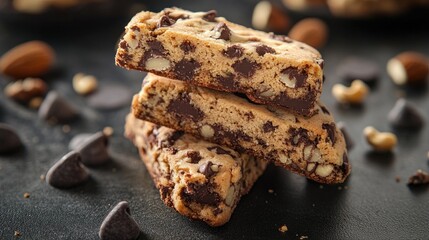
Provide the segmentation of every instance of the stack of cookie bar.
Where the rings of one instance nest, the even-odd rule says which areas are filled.
[[[115,62],[121,67],[149,72],[143,82],[141,92],[134,97],[132,104],[132,113],[127,117],[126,134],[140,150],[140,154],[155,182],[165,203],[186,216],[204,221],[213,226],[222,225],[228,221],[240,197],[249,190],[258,177],[262,174],[268,161],[318,182],[331,184],[343,182],[350,172],[345,141],[328,110],[319,100],[323,82],[323,59],[315,49],[287,37],[253,30],[230,22],[221,17],[217,17],[215,11],[203,12],[191,12],[176,8],[169,8],[159,13],[143,12],[136,15],[127,26],[125,34],[119,45]]]

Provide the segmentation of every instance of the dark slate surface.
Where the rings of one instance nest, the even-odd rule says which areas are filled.
[[[128,200],[132,213],[143,232],[141,239],[298,239],[302,236],[307,236],[311,239],[427,239],[429,222],[429,187],[411,189],[405,185],[407,178],[418,169],[429,170],[426,154],[429,149],[429,128],[427,124],[418,132],[397,132],[400,143],[392,155],[373,154],[362,136],[362,129],[369,124],[381,130],[391,130],[387,122],[387,114],[394,105],[396,98],[403,94],[421,110],[427,122],[429,118],[429,97],[426,88],[414,90],[396,88],[384,72],[386,60],[402,50],[416,50],[429,55],[429,33],[422,13],[415,13],[403,18],[373,21],[364,20],[340,22],[330,18],[331,32],[329,44],[321,51],[326,61],[325,67],[327,79],[323,99],[339,121],[345,121],[356,144],[350,155],[353,171],[347,182],[336,186],[322,186],[278,168],[271,166],[249,194],[242,199],[229,223],[219,228],[211,228],[200,222],[190,221],[163,205],[134,147],[122,136],[124,119],[128,111],[128,105],[116,111],[101,111],[90,108],[85,102],[85,98],[74,93],[71,87],[71,79],[74,73],[83,72],[96,75],[102,84],[122,84],[134,92],[138,91],[143,74],[125,71],[114,66],[113,60],[115,44],[128,18],[111,24],[107,22],[101,27],[76,30],[58,29],[49,34],[0,25],[0,53],[24,41],[35,39],[44,40],[53,45],[58,54],[56,71],[46,77],[51,89],[55,89],[79,107],[83,115],[80,120],[71,124],[71,132],[64,133],[61,126],[51,126],[38,119],[35,112],[13,102],[0,93],[0,121],[16,127],[26,146],[25,151],[14,154],[0,156],[0,239],[13,239],[14,230],[22,232],[22,239],[97,239],[98,228],[110,209],[121,200]],[[111,142],[111,162],[101,167],[91,169],[91,180],[85,185],[69,190],[58,190],[39,180],[39,176],[46,173],[50,166],[67,152],[67,145],[72,136],[84,132],[94,132],[110,125],[116,130]],[[330,94],[331,86],[340,80],[335,77],[335,66],[350,54],[370,58],[378,63],[383,71],[381,80],[369,96],[364,107],[348,109],[338,106]],[[194,10],[218,9],[221,15],[248,26],[254,1],[188,1],[180,2],[166,1],[148,5],[155,10],[172,5],[181,6]],[[283,234],[276,230],[285,223],[289,230]],[[31,193],[29,200],[22,197],[25,192]],[[8,82],[4,79],[0,79],[2,89]],[[395,180],[396,176],[402,179],[398,184]],[[267,189],[273,189],[275,193],[269,193]]]

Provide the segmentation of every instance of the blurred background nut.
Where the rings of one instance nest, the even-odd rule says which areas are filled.
[[[399,85],[421,85],[426,83],[429,72],[429,62],[425,56],[416,52],[408,51],[400,54],[389,60],[387,64],[387,71],[393,82]]]
[[[325,6],[326,4],[326,0],[282,0],[283,4],[290,9],[297,11],[304,11],[308,9]]]
[[[50,70],[54,62],[55,56],[54,50],[47,44],[43,42],[39,41],[32,41],[30,42],[24,43],[13,48],[7,52],[1,57],[0,62],[0,72],[3,74],[11,77],[17,79],[29,77],[37,77],[41,76],[46,73]]]
[[[289,37],[295,40],[303,42],[313,47],[318,49],[324,46],[326,42],[328,35],[328,27],[322,20],[315,18],[307,18],[300,21],[293,26],[289,33]]]
[[[387,132],[380,132],[373,127],[369,126],[364,129],[363,133],[366,138],[367,142],[372,146],[374,150],[384,152],[393,150],[397,143],[397,137],[393,133]]]
[[[28,103],[31,99],[45,95],[48,88],[46,84],[42,79],[36,78],[26,78],[26,79],[13,82],[7,85],[4,91],[6,96],[16,101],[23,103]]]
[[[255,7],[253,13],[252,20],[252,24],[254,28],[261,30],[277,32],[285,32],[289,27],[290,21],[288,16],[280,9],[268,1],[260,1]]]
[[[367,86],[363,81],[359,80],[354,80],[349,88],[341,84],[335,84],[332,89],[332,93],[336,100],[341,103],[352,104],[361,104],[365,99],[368,94],[369,90]]]
[[[82,95],[86,95],[91,93],[95,91],[97,89],[98,83],[97,79],[94,76],[90,75],[86,75],[82,73],[77,73],[73,78],[73,87],[76,92]]]

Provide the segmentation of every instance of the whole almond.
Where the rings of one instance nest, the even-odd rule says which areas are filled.
[[[392,80],[398,85],[420,85],[426,83],[429,72],[429,63],[425,56],[416,52],[408,51],[400,54],[394,57],[388,61],[387,66],[387,71]]]
[[[253,12],[252,21],[252,25],[256,28],[262,30],[278,32],[285,32],[289,27],[290,20],[288,16],[279,8],[270,2],[268,1],[260,1],[255,7]]]
[[[17,79],[31,77],[38,77],[48,72],[51,68],[54,62],[55,56],[54,50],[47,44],[43,42],[39,41],[31,41],[17,46],[7,52],[1,57],[0,62],[0,72],[13,78]]]
[[[289,37],[295,40],[303,42],[315,48],[321,48],[325,43],[328,36],[328,28],[326,24],[322,20],[315,18],[307,18],[300,21],[293,26],[289,33]]]

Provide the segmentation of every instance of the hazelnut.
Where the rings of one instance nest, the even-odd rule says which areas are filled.
[[[322,20],[315,18],[307,18],[300,21],[293,26],[289,33],[289,37],[293,39],[298,41],[303,42],[315,48],[321,48],[326,42],[328,35],[328,28],[326,24]]]
[[[254,28],[261,30],[279,32],[284,32],[289,26],[290,21],[288,17],[284,12],[268,1],[260,1],[255,7],[253,13],[252,20],[252,24]]]
[[[332,164],[331,166],[330,164],[328,165],[318,165],[315,171],[316,174],[321,177],[325,177],[329,176],[332,172],[334,168]]]
[[[169,60],[166,59],[161,57],[156,57],[154,58],[150,58],[146,61],[145,66],[148,71],[163,71],[169,69],[171,65]]]
[[[419,53],[410,51],[408,52],[404,52],[394,57],[388,61],[387,66],[387,71],[389,75],[395,84],[400,85],[420,85],[426,83],[429,72],[429,65],[428,61],[425,56]]]
[[[91,93],[95,91],[97,89],[98,83],[97,79],[94,76],[90,75],[86,75],[81,73],[77,73],[73,78],[73,87],[76,92],[82,95],[86,95]]]
[[[359,80],[354,80],[349,88],[341,84],[335,84],[332,89],[332,95],[335,97],[337,101],[341,103],[356,104],[361,104],[364,100],[369,92],[369,88],[367,86],[363,81]]]
[[[396,146],[397,142],[397,137],[393,133],[387,132],[381,132],[377,131],[374,127],[369,126],[364,129],[364,134],[368,143],[377,151],[390,151]]]

